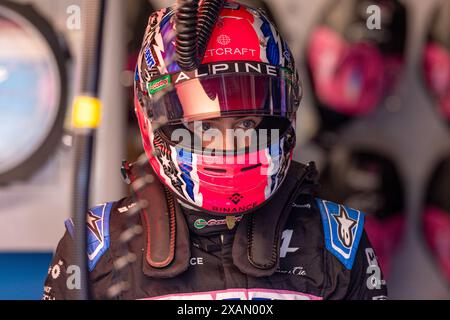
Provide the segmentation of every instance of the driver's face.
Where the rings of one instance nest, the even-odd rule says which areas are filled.
[[[262,117],[254,116],[248,116],[244,117],[228,117],[211,119],[194,122],[189,122],[185,124],[189,129],[189,130],[198,134],[202,134],[202,147],[212,149],[232,150],[235,148],[242,148],[247,147],[251,144],[250,137],[239,139],[239,135],[234,135],[235,130],[240,130],[244,132],[256,128],[262,120]],[[219,140],[215,137],[208,138],[206,132],[209,130],[218,130],[223,138],[223,141],[216,141]]]

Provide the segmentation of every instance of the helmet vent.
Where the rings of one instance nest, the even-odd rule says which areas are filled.
[[[225,173],[228,171],[225,169],[215,168],[205,167],[204,170],[207,171],[215,172],[220,173]]]
[[[241,172],[249,171],[250,170],[255,169],[262,166],[262,164],[260,163],[258,164],[247,167],[241,169]]]

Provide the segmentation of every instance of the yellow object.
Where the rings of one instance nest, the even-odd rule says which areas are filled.
[[[236,217],[234,216],[226,216],[226,223],[229,230],[231,230],[235,227],[236,223]]]
[[[73,126],[76,128],[91,128],[93,129],[98,127],[100,122],[101,116],[101,101],[96,98],[85,96],[80,96],[75,99],[73,108],[72,119]]]

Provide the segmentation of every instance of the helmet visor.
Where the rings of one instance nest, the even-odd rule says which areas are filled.
[[[147,89],[149,96],[145,98],[144,106],[150,119],[160,125],[181,123],[227,116],[246,116],[250,115],[267,116],[277,116],[291,118],[298,107],[300,99],[300,89],[292,73],[285,69],[270,66],[274,75],[251,73],[230,73],[201,77],[199,70],[191,79],[188,72],[164,76],[149,83]],[[261,68],[267,65],[257,64]]]

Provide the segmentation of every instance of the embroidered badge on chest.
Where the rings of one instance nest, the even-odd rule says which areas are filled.
[[[361,211],[349,208],[345,206],[321,199],[315,199],[321,214],[325,240],[325,247],[342,262],[347,269],[351,269],[355,258],[361,236],[363,232],[364,219],[364,215]]]
[[[339,239],[345,247],[349,248],[352,246],[354,237],[353,236],[353,230],[357,224],[357,220],[352,219],[349,215],[344,206],[339,205],[339,215],[333,215],[333,217],[336,221],[338,225],[338,235]]]

